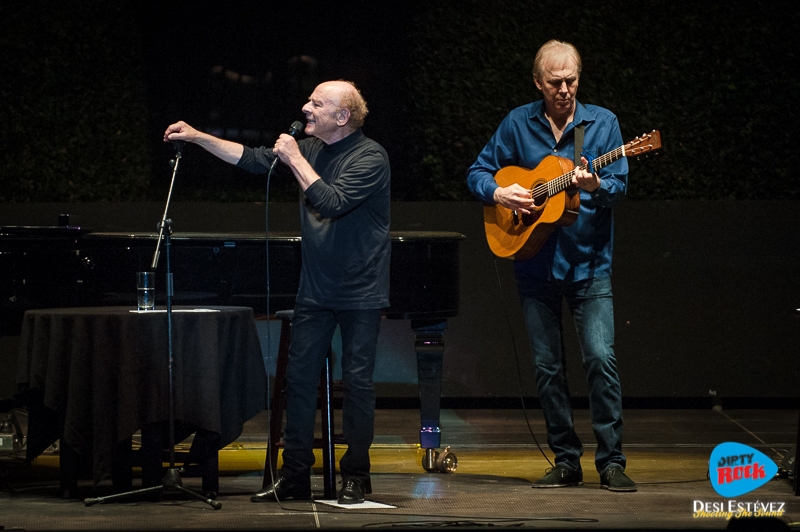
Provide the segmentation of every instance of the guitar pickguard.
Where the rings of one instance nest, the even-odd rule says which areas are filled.
[[[530,226],[534,224],[540,217],[542,211],[534,211],[528,214],[523,214],[521,218],[522,223],[526,226]]]

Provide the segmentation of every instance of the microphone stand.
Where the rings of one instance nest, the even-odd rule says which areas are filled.
[[[168,375],[169,397],[169,455],[170,463],[161,485],[112,495],[104,497],[86,498],[84,502],[86,506],[91,506],[97,503],[103,503],[134,495],[150,494],[156,492],[164,493],[179,492],[189,495],[210,505],[213,509],[217,510],[221,508],[221,503],[183,486],[181,476],[175,465],[175,420],[173,363],[174,359],[173,346],[173,331],[172,298],[174,294],[170,260],[170,254],[172,227],[172,220],[168,219],[167,215],[177,172],[182,154],[184,141],[171,141],[176,150],[171,181],[165,208],[162,218],[158,225],[159,233],[155,251],[151,265],[151,270],[155,271],[158,265],[160,244],[163,238],[166,255],[166,305],[168,344]]]

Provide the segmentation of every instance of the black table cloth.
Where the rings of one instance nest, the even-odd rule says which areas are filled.
[[[32,460],[58,439],[80,454],[92,456],[93,479],[96,483],[110,476],[116,447],[145,425],[169,420],[169,357],[166,311],[136,312],[132,307],[88,307],[29,310],[24,315],[16,380],[18,395],[29,407],[30,415],[26,459]],[[173,377],[176,421],[219,434],[220,449],[241,435],[244,423],[265,408],[266,375],[252,307],[206,307],[202,309],[174,306],[173,311]]]

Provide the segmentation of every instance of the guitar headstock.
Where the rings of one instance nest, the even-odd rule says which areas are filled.
[[[653,131],[638,137],[624,145],[624,155],[626,156],[633,157],[661,149],[662,147],[660,132],[654,129]]]

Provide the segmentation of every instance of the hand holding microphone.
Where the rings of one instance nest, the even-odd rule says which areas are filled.
[[[281,155],[288,156],[290,155],[292,150],[297,150],[296,142],[289,143],[288,139],[284,139],[282,134],[277,140],[273,149],[273,152],[276,156],[270,167],[270,172],[271,172],[279,160]],[[288,135],[293,138],[294,138],[304,129],[303,124],[299,121],[293,122],[288,131]]]

